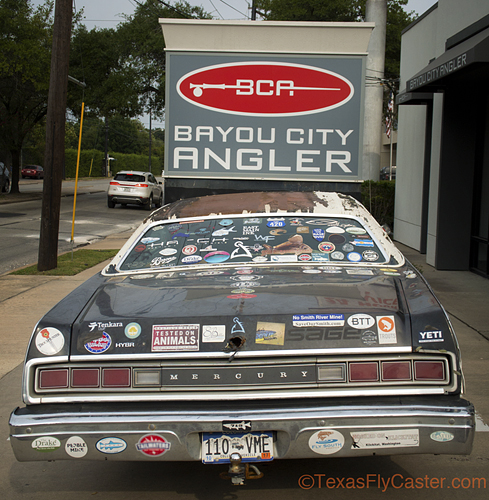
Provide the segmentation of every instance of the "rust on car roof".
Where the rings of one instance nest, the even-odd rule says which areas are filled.
[[[290,192],[279,191],[275,192],[252,192],[215,195],[185,199],[167,205],[152,213],[148,220],[155,221],[177,218],[184,218],[215,214],[219,215],[245,213],[266,213],[289,212],[312,213],[316,212],[325,213],[350,213],[363,208],[354,198],[336,193],[316,192]]]

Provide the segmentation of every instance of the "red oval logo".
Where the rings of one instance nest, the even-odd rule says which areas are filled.
[[[254,116],[289,116],[315,113],[339,107],[349,101],[354,93],[353,85],[344,77],[330,71],[315,67],[302,65],[271,62],[243,62],[209,66],[187,73],[177,82],[177,91],[182,98],[195,105],[218,112]]]

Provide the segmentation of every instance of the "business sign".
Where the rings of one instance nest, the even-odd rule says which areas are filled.
[[[165,175],[169,177],[187,177],[241,179],[271,179],[325,181],[331,180],[354,181],[362,176],[359,168],[362,147],[364,58],[360,56],[326,57],[312,56],[257,56],[183,53],[168,51],[167,56],[167,87],[166,150]]]

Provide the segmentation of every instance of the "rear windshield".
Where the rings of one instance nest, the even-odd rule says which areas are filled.
[[[149,228],[136,243],[118,268],[123,271],[181,266],[193,266],[226,264],[261,263],[364,263],[385,263],[386,259],[376,242],[365,228],[357,220],[348,218],[297,217],[291,216],[277,217],[254,217],[205,219],[186,222],[170,222],[157,224]]]
[[[141,182],[145,182],[145,178],[143,175],[124,173],[119,173],[115,175],[114,180],[121,181]]]

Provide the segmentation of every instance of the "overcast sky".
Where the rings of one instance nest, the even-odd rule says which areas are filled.
[[[95,26],[105,28],[116,27],[117,23],[123,20],[122,14],[129,15],[133,13],[137,4],[137,0],[74,0],[74,5],[77,11],[84,8],[84,17],[88,28],[91,29]],[[250,15],[249,5],[252,1],[240,0],[190,0],[189,4],[201,6],[216,19],[248,19]],[[436,3],[436,0],[409,0],[406,9],[408,12],[415,11],[418,15],[423,13]],[[32,0],[33,5],[43,3],[43,0]],[[170,0],[169,3],[174,4],[175,1]]]
[[[123,15],[132,15],[137,4],[137,0],[74,0],[74,7],[77,11],[84,8],[84,13],[85,23],[89,30],[95,27],[104,28],[115,28],[119,22],[123,21]],[[241,0],[188,0],[191,5],[202,6],[204,10],[212,15],[215,19],[249,19],[250,15],[249,5],[251,5],[251,1]],[[409,0],[405,10],[409,12],[414,11],[418,14],[422,14],[432,6],[438,0]],[[146,116],[140,118],[145,126],[149,128],[149,118]],[[153,121],[153,128],[164,127],[163,123]],[[44,3],[44,0],[31,0],[32,4],[36,5]],[[175,4],[175,0],[171,0],[167,3]]]

